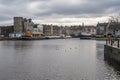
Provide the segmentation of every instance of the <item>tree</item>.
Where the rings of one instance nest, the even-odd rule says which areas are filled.
[[[113,35],[116,36],[116,30],[117,32],[120,28],[120,22],[119,24],[120,20],[120,14],[116,16],[110,16],[109,21],[108,27],[113,31]]]

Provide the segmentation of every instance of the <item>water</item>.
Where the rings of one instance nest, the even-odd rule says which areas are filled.
[[[110,65],[107,60],[106,62],[104,59],[104,46],[105,42],[103,41],[88,40],[72,39],[62,39],[58,40],[50,40],[30,41],[1,41],[0,44],[0,80],[120,80],[120,72],[119,67],[115,65]]]

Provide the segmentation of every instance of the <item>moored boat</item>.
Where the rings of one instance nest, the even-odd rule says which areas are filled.
[[[92,37],[92,35],[87,33],[81,33],[80,35],[80,39],[91,39]]]
[[[28,36],[22,36],[21,39],[24,40],[32,40],[32,37]]]

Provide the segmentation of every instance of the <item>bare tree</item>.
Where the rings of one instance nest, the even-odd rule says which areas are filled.
[[[110,16],[109,20],[109,24],[108,28],[111,28],[113,31],[113,35],[116,36],[115,32],[116,34],[116,30],[117,32],[120,28],[120,22],[119,24],[120,20],[120,14],[116,16]]]
[[[109,21],[112,22],[118,23],[120,20],[120,14],[116,16],[108,16],[110,17]]]

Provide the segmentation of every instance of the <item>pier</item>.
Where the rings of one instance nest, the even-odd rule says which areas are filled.
[[[106,40],[106,44],[104,46],[104,55],[105,59],[107,59],[112,62],[114,62],[118,64],[120,64],[120,45],[119,41],[120,43],[119,39],[112,39],[110,40]]]

